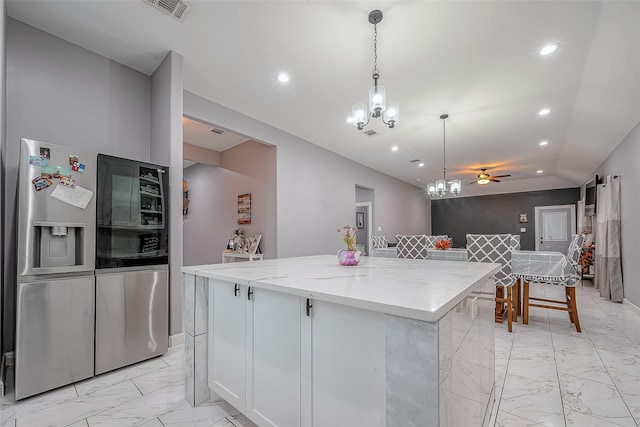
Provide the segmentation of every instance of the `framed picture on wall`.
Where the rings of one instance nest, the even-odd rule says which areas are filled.
[[[356,225],[358,229],[364,229],[365,227],[365,221],[364,212],[356,212]]]
[[[237,224],[251,224],[251,193],[244,194],[238,195],[237,202]]]

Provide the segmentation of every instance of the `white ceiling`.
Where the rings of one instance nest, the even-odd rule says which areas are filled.
[[[221,152],[250,140],[249,138],[224,129],[184,117],[183,118],[183,142],[216,151]],[[212,129],[217,129],[224,132],[220,134],[212,132]]]
[[[447,113],[447,176],[462,179],[464,195],[580,186],[640,120],[640,2],[446,1],[191,1],[191,10],[182,24],[139,0],[99,1],[20,0],[7,2],[8,15],[150,75],[170,49],[184,56],[184,85],[185,89],[407,182],[418,185],[440,178],[442,166],[442,113]],[[345,122],[354,102],[366,102],[373,62],[373,26],[367,22],[368,11],[377,8],[384,12],[384,19],[378,26],[378,64],[388,99],[400,101],[400,121],[395,129],[386,129],[377,118],[367,127],[380,133],[370,138]],[[513,174],[498,184],[468,185],[482,165],[493,175]],[[537,53],[544,44],[560,42],[561,48],[545,58]],[[281,85],[274,77],[282,70],[292,75],[289,84]],[[544,106],[553,110],[549,116],[539,118],[536,112]],[[412,159],[424,160],[424,169],[408,162]],[[550,141],[547,147],[537,145],[543,139]],[[392,144],[401,148],[392,154]]]

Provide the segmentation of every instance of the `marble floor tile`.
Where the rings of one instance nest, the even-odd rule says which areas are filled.
[[[138,377],[165,367],[168,365],[158,357],[150,360],[142,362],[110,372],[105,373],[81,382],[74,384],[79,396],[87,395],[104,388],[112,385]]]
[[[516,427],[514,426],[523,427],[543,427],[543,424],[536,423],[503,411],[498,411],[495,423],[495,427]],[[491,422],[489,425],[492,426]]]
[[[15,402],[14,399],[13,391],[9,392],[0,402],[0,425],[3,425],[9,421],[20,418],[34,412],[60,404],[60,403],[78,396],[73,385],[71,385]]]
[[[587,415],[613,423],[626,426],[637,426],[620,394],[615,386],[569,376],[570,375],[560,374],[560,384],[563,402],[565,409]]]
[[[620,336],[608,334],[604,334],[593,332],[589,332],[589,337],[596,348],[600,348],[611,351],[624,353],[637,354],[637,350],[632,342],[625,336]]]
[[[152,420],[148,421],[141,425],[141,427],[164,427],[164,424],[157,418],[153,418]]]
[[[510,375],[516,375],[522,378],[527,378],[535,381],[548,383],[557,386],[558,380],[556,365],[553,360],[539,359],[533,357],[517,359],[510,359],[507,372],[507,377]]]
[[[560,426],[564,425],[564,419],[562,403],[559,386],[520,377],[509,373],[506,378],[499,409],[500,410],[525,419],[545,425],[554,426]]]
[[[217,422],[231,415],[229,411],[234,409],[226,403],[217,403],[209,402],[196,407],[193,407],[185,401],[183,404],[161,416],[159,418],[163,425],[167,427],[208,427]],[[233,411],[234,415],[238,415],[238,411]]]
[[[612,370],[640,378],[640,351],[636,348],[633,355],[631,352],[623,353],[602,349],[597,349],[598,352],[606,368]]]
[[[185,350],[184,345],[181,345],[169,348],[168,352],[159,358],[169,365],[175,364],[176,363],[180,363],[184,362],[184,354]]]
[[[514,344],[510,357],[511,360],[526,359],[535,359],[553,362],[554,358],[554,349],[550,342],[549,345],[537,345],[534,343],[525,343],[519,342]]]
[[[579,353],[573,353],[569,351],[556,351],[556,364],[558,373],[562,373],[576,377],[592,380],[611,385],[614,384],[607,369],[602,362],[598,354],[595,349],[588,353],[584,350]]]
[[[105,388],[97,391],[92,394],[74,398],[19,418],[18,424],[30,426],[51,426],[68,425],[87,418],[135,399],[142,395],[131,381],[126,381]]]
[[[184,386],[183,381],[166,387],[91,417],[87,419],[89,426],[106,426],[111,427],[130,426],[134,426],[142,424],[166,413],[181,405],[184,401]]]
[[[66,427],[88,427],[88,422],[87,424],[86,420],[81,420],[77,422],[69,425]]]
[[[229,419],[225,418],[223,418],[223,419],[211,425],[211,427],[236,427]]]
[[[609,371],[614,383],[635,420],[640,426],[640,378],[613,371]]]
[[[585,414],[569,410],[565,412],[566,427],[618,427],[625,424],[620,424],[608,421]]]
[[[145,395],[179,381],[183,380],[185,374],[184,367],[184,363],[176,363],[171,365],[165,366],[157,370],[137,377],[131,380],[144,396]]]

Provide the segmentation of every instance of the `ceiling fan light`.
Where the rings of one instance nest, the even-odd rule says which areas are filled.
[[[490,181],[490,180],[486,178],[482,178],[477,180],[477,183],[481,185],[485,185],[489,183]]]

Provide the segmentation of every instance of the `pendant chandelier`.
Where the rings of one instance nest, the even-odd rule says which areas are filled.
[[[448,114],[443,114],[439,117],[443,122],[443,180],[438,180],[434,183],[428,184],[427,190],[430,197],[444,197],[447,192],[447,186],[450,193],[456,196],[461,192],[461,180],[455,180],[447,181],[446,174],[446,133],[445,122],[448,117]]]
[[[369,106],[367,112],[367,106],[363,103],[355,103],[352,109],[352,123],[358,130],[362,130],[369,122],[370,117],[378,118],[382,116],[382,121],[390,128],[394,128],[399,119],[399,103],[395,101],[389,102],[387,105],[386,99],[385,88],[377,85],[380,75],[377,65],[377,24],[382,21],[383,15],[380,10],[374,10],[369,13],[368,21],[374,25],[374,65],[372,75],[374,85],[369,91]]]

